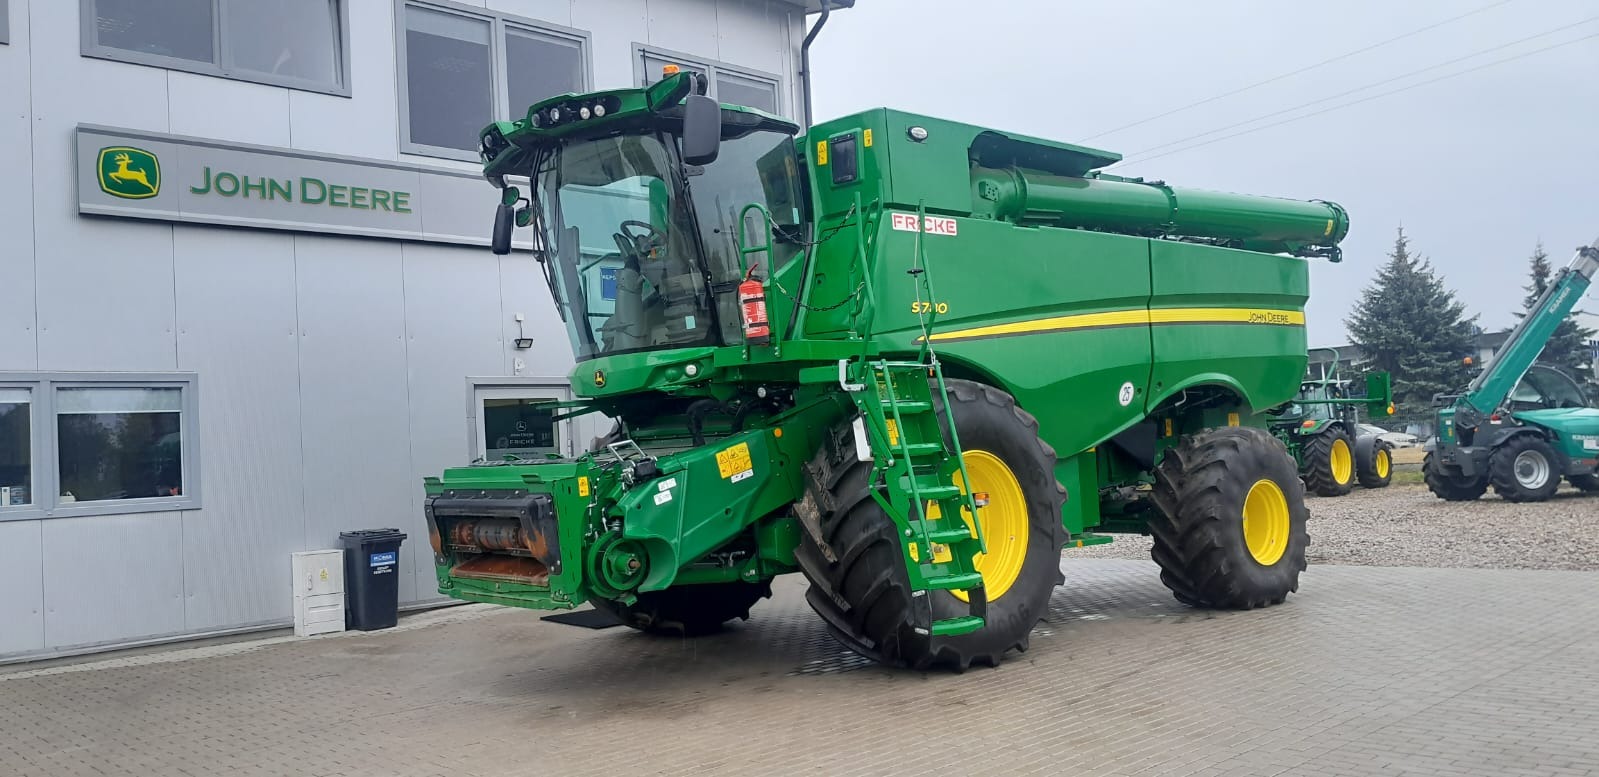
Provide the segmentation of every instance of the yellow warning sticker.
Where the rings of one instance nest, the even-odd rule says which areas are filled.
[[[747,443],[739,443],[721,451],[716,454],[717,463],[720,476],[725,479],[730,479],[752,470],[752,461],[749,448]]]
[[[894,446],[898,444],[899,436],[896,422],[892,419],[885,419],[886,429],[890,445]]]
[[[823,140],[817,142],[816,155],[816,164],[819,166],[825,166],[828,162],[828,146],[827,141]]]
[[[582,497],[587,497],[590,493],[589,478],[584,476],[578,478],[577,485],[578,495]]]
[[[1233,427],[1240,426],[1240,414],[1233,412],[1227,415],[1228,426]]]
[[[864,129],[863,138],[863,146],[867,148],[871,147],[873,143],[873,136],[872,129]]]
[[[1326,225],[1324,236],[1329,236],[1332,234],[1334,227],[1334,220],[1328,218]]]
[[[1164,436],[1169,437],[1173,436],[1173,420],[1169,418],[1164,420]]]

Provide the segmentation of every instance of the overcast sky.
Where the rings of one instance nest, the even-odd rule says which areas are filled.
[[[1318,4],[1257,0],[985,0],[857,0],[858,7],[835,14],[813,49],[817,120],[882,105],[1116,151],[1126,155],[1491,49],[1483,55],[1194,141],[1201,142],[1570,41],[1584,40],[1348,107],[1140,163],[1119,164],[1112,172],[1162,178],[1173,185],[1338,202],[1351,211],[1352,227],[1342,265],[1314,259],[1309,324],[1312,345],[1343,343],[1348,308],[1385,257],[1400,224],[1487,329],[1508,327],[1523,295],[1527,257],[1541,238],[1557,267],[1599,233],[1599,36],[1599,0],[1355,0]],[[1101,137],[1105,131],[1329,59],[1490,5],[1482,11],[1399,41],[1230,97]]]

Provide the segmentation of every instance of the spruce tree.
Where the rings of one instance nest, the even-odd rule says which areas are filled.
[[[1464,360],[1475,353],[1475,316],[1467,318],[1464,306],[1437,276],[1427,259],[1412,255],[1408,238],[1400,227],[1388,262],[1379,270],[1373,283],[1365,288],[1350,317],[1345,322],[1356,345],[1364,352],[1368,369],[1387,371],[1393,375],[1395,399],[1399,406],[1396,418],[1401,421],[1422,421],[1430,418],[1433,395],[1460,392],[1475,372]]]
[[[1538,363],[1558,369],[1577,379],[1580,383],[1594,380],[1595,374],[1591,349],[1588,343],[1595,338],[1595,332],[1580,325],[1573,312],[1557,328],[1554,334],[1547,343],[1538,359]],[[1529,292],[1524,301],[1523,310],[1515,313],[1518,319],[1524,318],[1547,288],[1550,282],[1552,269],[1540,240],[1529,260],[1532,283],[1524,288]]]

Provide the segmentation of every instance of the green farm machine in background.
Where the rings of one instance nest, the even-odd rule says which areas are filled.
[[[1195,191],[1095,172],[1121,158],[1112,153],[889,110],[870,110],[805,129],[758,111],[713,103],[702,75],[683,71],[646,88],[553,97],[481,133],[485,177],[504,191],[494,230],[495,251],[509,252],[513,228],[526,227],[575,350],[574,394],[559,417],[602,412],[616,427],[580,457],[480,462],[427,479],[425,504],[439,591],[455,598],[537,609],[594,605],[642,631],[700,634],[747,615],[776,575],[799,572],[809,579],[808,601],[842,644],[885,663],[917,667],[995,663],[1011,648],[1023,649],[1062,577],[1060,549],[1107,542],[1111,532],[1151,533],[1162,579],[1183,603],[1241,609],[1280,603],[1296,588],[1305,560],[1307,514],[1297,468],[1263,412],[1293,399],[1306,368],[1307,256],[1337,259],[1348,218],[1337,205]]]
[[[1552,335],[1580,301],[1599,272],[1599,242],[1579,248],[1463,394],[1437,397],[1436,435],[1424,462],[1424,476],[1429,489],[1439,498],[1452,501],[1476,500],[1491,486],[1504,499],[1517,502],[1545,501],[1554,495],[1563,477],[1582,492],[1599,492],[1599,415],[1576,380],[1558,370],[1534,364]]]
[[[1301,476],[1310,491],[1321,496],[1340,496],[1348,493],[1357,481],[1364,488],[1381,488],[1389,485],[1392,477],[1392,445],[1374,435],[1361,432],[1358,409],[1363,405],[1371,416],[1390,415],[1394,412],[1390,376],[1383,372],[1368,372],[1357,381],[1343,380],[1337,374],[1339,358],[1336,349],[1326,348],[1333,355],[1328,372],[1322,378],[1305,380],[1293,401],[1270,411],[1272,431],[1281,439],[1299,464]],[[1355,383],[1363,384],[1357,394]]]

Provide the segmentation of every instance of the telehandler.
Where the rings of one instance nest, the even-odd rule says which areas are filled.
[[[1490,485],[1504,499],[1516,502],[1540,502],[1553,497],[1563,477],[1579,490],[1599,493],[1599,414],[1574,379],[1557,370],[1535,364],[1547,342],[1584,295],[1599,270],[1599,242],[1579,248],[1568,265],[1560,271],[1504,343],[1462,394],[1436,396],[1435,440],[1424,462],[1424,478],[1433,495],[1449,501],[1470,501],[1482,496]]]

